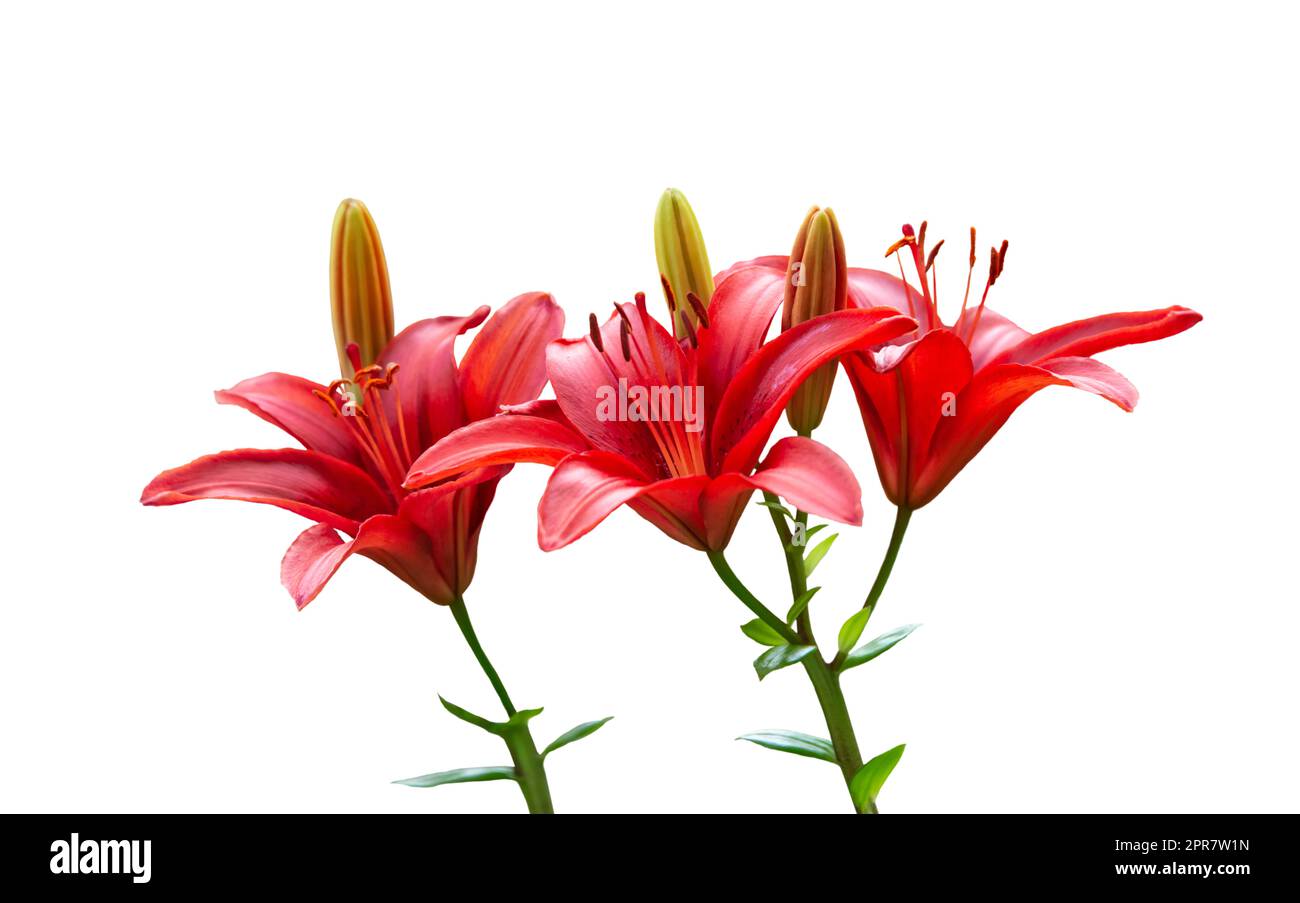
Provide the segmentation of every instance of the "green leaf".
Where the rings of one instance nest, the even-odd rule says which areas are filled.
[[[805,530],[805,540],[812,537],[819,531],[825,528],[828,525],[824,523],[810,527]]]
[[[493,733],[498,733],[502,725],[477,715],[447,700],[439,695],[439,700],[446,710],[459,719]]]
[[[819,586],[807,590],[799,595],[795,600],[786,617],[787,624],[793,624],[800,614],[804,611],[815,594],[822,588]]]
[[[879,636],[849,653],[840,667],[841,671],[866,663],[891,648],[920,626],[919,624],[909,624]]]
[[[834,750],[829,740],[793,731],[779,730],[767,730],[744,735],[736,739],[748,741],[767,748],[836,763]]]
[[[456,769],[395,781],[393,783],[422,788],[454,783],[475,782],[506,779],[517,780],[515,769],[510,766],[488,766]]]
[[[786,644],[771,648],[756,659],[753,664],[760,681],[769,673],[799,662],[815,650],[816,646],[806,645],[794,645]]]
[[[838,636],[838,649],[841,654],[847,654],[860,638],[872,613],[872,608],[862,608],[843,623]]]
[[[828,552],[838,534],[832,534],[815,547],[806,557],[804,561],[805,577],[810,576],[818,565]]]
[[[741,625],[741,629],[746,636],[763,645],[772,646],[779,646],[786,642],[776,630],[758,618]]]
[[[780,513],[790,520],[794,520],[794,515],[783,505],[777,501],[771,501],[765,500],[757,503],[759,505]]]
[[[614,717],[609,716],[604,718],[580,724],[562,734],[547,746],[541,754],[543,758],[552,752],[562,747],[585,737],[593,733]]]
[[[859,769],[850,782],[850,791],[856,807],[861,812],[873,804],[878,794],[900,759],[906,744],[901,744],[869,760]]]

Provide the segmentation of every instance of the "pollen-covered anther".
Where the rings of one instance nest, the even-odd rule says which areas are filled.
[[[905,246],[914,244],[916,240],[913,235],[903,235],[905,236],[892,244],[883,255],[887,258],[895,254],[901,248]]]

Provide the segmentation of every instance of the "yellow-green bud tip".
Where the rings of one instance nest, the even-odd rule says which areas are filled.
[[[692,293],[706,308],[714,291],[713,278],[701,229],[691,207],[682,192],[669,187],[661,197],[655,214],[654,233],[656,257],[673,321],[674,333],[679,339],[688,335],[687,322],[693,328],[698,325],[698,318],[693,305],[686,301]]]
[[[343,378],[351,378],[356,370],[352,356],[358,357],[362,367],[376,363],[383,350],[392,338],[394,330],[391,292],[385,257],[377,228],[366,206],[360,200],[346,199],[339,205],[333,223],[330,259],[331,312],[340,368]],[[349,345],[354,345],[353,354],[349,354]]]

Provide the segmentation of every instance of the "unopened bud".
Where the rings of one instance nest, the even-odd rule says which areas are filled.
[[[691,207],[682,192],[669,188],[662,194],[656,211],[654,229],[656,258],[673,319],[674,335],[679,339],[690,335],[684,321],[689,320],[692,327],[700,324],[693,306],[686,301],[692,293],[706,308],[714,291],[713,278],[701,229]]]
[[[797,235],[788,266],[782,317],[782,331],[824,314],[846,309],[848,299],[847,265],[843,239],[833,210],[814,208],[809,211]],[[787,406],[787,420],[800,435],[807,435],[821,423],[835,379],[837,364],[832,362],[818,369],[798,388]]]
[[[341,373],[346,380],[352,378],[356,370],[352,356],[356,355],[362,367],[374,364],[393,336],[394,328],[390,285],[385,257],[376,224],[362,201],[348,199],[339,204],[333,224],[330,263],[331,311]],[[355,346],[353,353],[349,354],[349,346]]]

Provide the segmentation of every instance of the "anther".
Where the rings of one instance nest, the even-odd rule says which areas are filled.
[[[970,260],[970,266],[973,267],[976,261],[976,229],[972,226],[970,229],[970,252],[969,256]]]
[[[936,257],[945,240],[941,239],[929,253],[925,268],[927,272],[932,268]]]
[[[697,333],[689,318],[683,316],[682,321],[685,327],[686,332],[692,348],[698,348],[699,345]],[[693,294],[689,294],[688,298],[694,297]]]
[[[676,299],[672,288],[666,276],[661,273],[661,283],[667,303],[671,312],[676,313]]]
[[[620,340],[623,357],[626,363],[631,361],[631,354],[630,341],[631,329],[625,314],[623,319],[620,323]]]
[[[903,238],[897,241],[888,248],[884,256],[887,258],[893,255],[902,247],[914,243],[916,239],[911,235],[905,235]],[[904,227],[909,229],[911,227]]]
[[[687,300],[703,328],[708,328],[710,324],[706,308],[700,298],[693,292],[687,292]]]
[[[589,319],[590,337],[598,352],[604,353],[603,341],[596,315],[590,312]]]
[[[639,291],[635,293],[634,298],[635,303],[639,311],[643,316],[647,316],[646,303],[646,297],[644,292]]]

